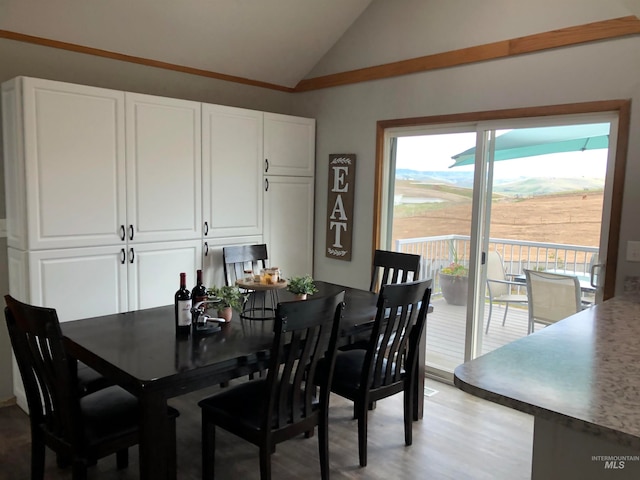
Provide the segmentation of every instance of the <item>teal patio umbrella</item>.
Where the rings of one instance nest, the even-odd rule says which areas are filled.
[[[532,128],[515,129],[496,137],[494,161],[505,160],[549,154],[608,148],[610,123],[592,124]],[[458,166],[474,164],[476,148],[474,147],[451,157],[455,162],[450,168]]]

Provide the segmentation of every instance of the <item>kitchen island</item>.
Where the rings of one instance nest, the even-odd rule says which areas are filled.
[[[454,374],[454,382],[462,391],[534,415],[532,479],[640,479],[640,299],[616,297],[457,367]]]

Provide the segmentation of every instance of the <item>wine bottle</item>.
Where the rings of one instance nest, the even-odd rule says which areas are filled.
[[[207,292],[206,288],[203,284],[202,279],[202,270],[198,269],[197,272],[197,277],[196,284],[191,291],[192,304],[194,306],[201,302],[205,301],[207,298]],[[194,313],[194,317],[197,317],[198,313]],[[191,323],[194,323],[193,318]]]
[[[191,294],[186,287],[186,273],[180,273],[180,288],[175,294],[175,321],[176,335],[180,335],[189,334],[191,328],[192,316],[191,312],[192,300]]]

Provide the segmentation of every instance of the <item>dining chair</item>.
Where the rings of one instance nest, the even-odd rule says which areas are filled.
[[[412,254],[382,250],[375,250],[372,266],[371,282],[369,290],[373,292],[378,292],[381,286],[390,283],[403,283],[409,281],[417,281],[419,276],[421,256],[416,254]]]
[[[424,332],[431,292],[431,280],[383,285],[378,298],[376,315],[372,332],[366,349],[355,349],[337,352],[331,391],[354,402],[354,415],[358,422],[358,442],[360,466],[367,466],[367,421],[369,405],[378,400],[403,392],[404,396],[404,425],[406,445],[412,445],[412,428],[414,395],[416,387],[419,339]]]
[[[254,245],[244,245],[223,247],[223,251],[224,273],[226,285],[235,285],[237,280],[241,280],[246,277],[245,271],[251,270],[255,274],[259,274],[261,270],[267,267],[268,261],[267,244],[256,244]],[[243,290],[247,295],[247,299],[244,307],[241,313],[242,318],[255,319],[262,320],[271,318],[278,300],[277,293],[274,289],[268,292],[260,290]]]
[[[125,468],[128,464],[128,448],[138,443],[138,432],[139,406],[137,398],[118,386],[111,386],[83,395],[78,391],[71,358],[66,351],[56,310],[25,304],[6,294],[5,316],[12,346],[24,386],[29,412],[31,436],[31,480],[40,480],[44,479],[45,447],[51,448],[57,455],[58,466],[64,467],[71,463],[73,480],[83,480],[87,478],[87,466],[93,464],[100,458],[116,453],[117,469]],[[178,415],[178,410],[169,407],[170,430],[170,446],[175,449],[175,420]]]
[[[549,325],[572,315],[582,310],[581,291],[579,280],[576,276],[531,270],[525,270],[529,303],[529,324],[528,333],[534,333],[535,323]]]
[[[502,258],[499,252],[495,251],[489,251],[487,255],[487,275],[486,284],[487,294],[489,298],[489,310],[485,334],[488,334],[494,303],[500,303],[505,305],[502,325],[505,325],[509,307],[511,303],[526,305],[528,301],[527,295],[512,293],[512,287],[523,288],[523,284],[509,279],[509,276],[506,272]]]
[[[202,451],[203,479],[212,479],[214,475],[216,425],[258,446],[260,451],[260,475],[262,480],[271,479],[271,456],[277,444],[303,433],[311,434],[318,425],[318,445],[322,479],[329,479],[328,442],[328,417],[329,389],[335,358],[337,338],[343,308],[344,290],[334,295],[299,301],[278,303],[274,327],[274,338],[270,353],[268,371],[266,377],[233,386],[199,402],[202,412]],[[317,366],[321,359],[326,366],[321,379],[316,378]],[[315,384],[320,386],[318,395]]]

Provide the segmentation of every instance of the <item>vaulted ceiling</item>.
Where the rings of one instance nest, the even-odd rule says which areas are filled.
[[[106,1],[84,0],[0,0],[0,30],[136,57],[292,88],[305,76],[369,5],[373,0],[110,0]]]

